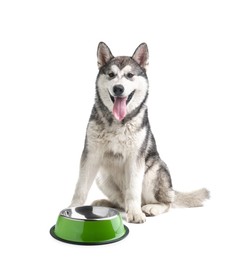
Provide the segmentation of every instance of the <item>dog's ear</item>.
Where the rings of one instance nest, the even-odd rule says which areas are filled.
[[[146,68],[148,65],[149,55],[148,48],[146,43],[141,43],[137,48],[134,53],[132,57],[142,68],[146,69]]]
[[[100,68],[104,65],[111,59],[114,57],[111,52],[109,48],[104,42],[100,42],[98,46],[97,53],[98,63],[98,67]]]

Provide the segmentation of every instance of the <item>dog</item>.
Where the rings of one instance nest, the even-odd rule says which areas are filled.
[[[171,206],[186,207],[195,207],[202,206],[204,200],[209,198],[209,191],[205,188],[186,193],[175,191],[172,186],[171,177],[167,166],[159,155],[154,137],[152,133],[148,117],[147,101],[149,84],[146,72],[149,56],[147,44],[143,43],[138,46],[132,56],[118,56],[114,57],[109,48],[104,42],[100,42],[97,51],[97,60],[99,71],[96,81],[96,89],[95,102],[90,117],[87,128],[84,148],[81,156],[79,177],[70,207],[82,206],[85,202],[90,188],[95,178],[98,186],[108,199],[96,200],[92,205],[118,208],[126,211],[127,222],[142,223],[146,221],[146,216],[154,216],[168,211]]]

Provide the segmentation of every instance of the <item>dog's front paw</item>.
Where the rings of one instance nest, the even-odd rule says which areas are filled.
[[[140,212],[134,212],[128,211],[127,214],[127,221],[133,223],[144,223],[146,221],[146,217],[144,213],[142,211]]]

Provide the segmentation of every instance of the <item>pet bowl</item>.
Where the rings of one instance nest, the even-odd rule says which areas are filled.
[[[123,225],[122,219],[120,214],[117,210],[110,208],[106,207],[90,206],[84,206],[80,207],[74,207],[65,209],[61,211],[59,215],[55,226],[50,229],[50,234],[56,239],[65,242],[74,244],[85,245],[97,245],[111,243],[116,242],[124,238],[128,235],[129,231],[127,227]]]

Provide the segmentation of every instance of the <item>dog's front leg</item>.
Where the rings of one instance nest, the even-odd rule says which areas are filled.
[[[74,194],[70,207],[83,206],[87,198],[88,193],[93,182],[99,169],[100,163],[100,159],[97,154],[92,152],[86,151],[84,150],[81,158],[80,171],[79,176]]]
[[[139,162],[135,159],[131,158],[127,164],[125,168],[125,192],[124,190],[125,198],[125,208],[127,215],[127,221],[129,222],[138,223],[142,223],[146,221],[146,217],[144,213],[142,212],[141,208],[142,186],[144,174],[144,170],[145,168],[143,163]]]

